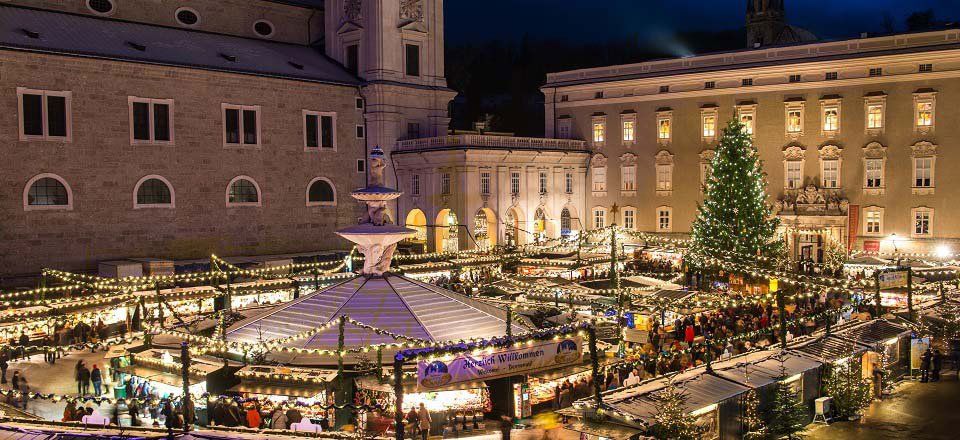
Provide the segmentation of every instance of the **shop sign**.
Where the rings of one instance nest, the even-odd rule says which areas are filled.
[[[771,278],[769,281],[769,291],[772,292],[777,292],[778,290],[778,279],[776,278]]]
[[[907,286],[907,271],[893,271],[889,272],[884,272],[879,275],[879,283],[881,289],[887,289]]]
[[[418,363],[418,387],[428,390],[442,388],[451,384],[473,382],[511,376],[550,369],[580,362],[582,354],[582,337],[536,342],[530,345],[524,344],[520,347],[504,349],[490,353],[474,355],[467,353],[461,354],[448,361],[435,360],[430,362],[422,361]]]
[[[930,345],[930,341],[929,338],[911,338],[911,369],[920,369],[921,365],[921,359],[922,355]]]
[[[863,242],[863,251],[868,252],[880,252],[880,241],[874,240],[867,240]]]

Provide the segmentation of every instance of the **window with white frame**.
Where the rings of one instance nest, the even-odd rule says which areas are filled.
[[[672,136],[672,111],[661,111],[657,113],[657,138],[660,143],[665,143],[669,142]]]
[[[249,106],[230,104],[222,104],[224,135],[224,146],[237,146],[260,147],[260,106]]]
[[[420,196],[420,174],[413,174],[411,177],[411,194],[415,196]]]
[[[544,169],[540,169],[542,170],[538,170],[538,182],[539,194],[544,195],[542,194],[547,194],[548,190],[548,171]]]
[[[520,171],[510,171],[510,187],[511,195],[518,195],[520,192]]]
[[[596,166],[591,170],[593,171],[592,180],[592,187],[593,192],[605,192],[607,179],[606,178],[606,166],[598,167],[600,166]]]
[[[791,136],[795,136],[802,135],[804,126],[803,103],[804,102],[792,101],[786,103],[786,111],[785,115],[786,119],[786,133]]]
[[[600,146],[604,145],[606,136],[606,120],[605,116],[594,116],[592,119],[592,135],[593,145]]]
[[[226,206],[230,207],[235,206],[261,206],[261,192],[257,183],[251,178],[247,176],[237,176],[228,184],[226,198]]]
[[[868,158],[864,160],[865,172],[865,188],[884,188],[884,158]]]
[[[173,142],[173,119],[174,101],[170,99],[158,99],[142,98],[130,96],[128,100],[130,116],[130,135],[132,144],[168,144]]]
[[[840,159],[822,159],[821,162],[822,188],[839,188],[840,168]]]
[[[803,160],[785,160],[785,189],[799,189],[803,182],[803,173],[802,169],[803,165]]]
[[[636,164],[627,164],[622,166],[621,171],[621,179],[622,183],[621,188],[622,191],[636,191]]]
[[[490,195],[491,191],[491,171],[480,171],[480,185],[481,195]]]
[[[741,105],[737,106],[737,112],[739,121],[743,126],[743,132],[751,136],[755,134],[756,104],[749,104],[747,105]]]
[[[161,176],[155,175],[149,175],[140,179],[134,187],[134,209],[155,208],[175,208],[175,197],[172,186],[168,180]]]
[[[913,178],[912,193],[916,195],[928,195],[933,194],[935,185],[936,159],[938,146],[926,141],[920,141],[910,147],[913,164]]]
[[[701,108],[701,131],[703,140],[709,141],[715,138],[717,133],[717,125],[718,115],[716,107]]]
[[[672,207],[661,206],[656,209],[657,223],[657,232],[672,232]]]
[[[935,116],[936,92],[931,91],[914,93],[914,106],[915,110],[914,119],[914,126],[916,130],[925,133],[933,128],[935,121]]]
[[[57,175],[48,173],[44,173],[33,177],[27,183],[24,188],[22,204],[25,211],[44,210],[73,210],[73,196],[72,191],[68,183],[61,177]]]
[[[303,111],[304,121],[304,145],[306,150],[311,151],[336,150],[336,113],[328,112],[320,112],[305,110]]]
[[[557,137],[560,139],[572,139],[572,118],[567,117],[557,119]]]
[[[822,115],[822,132],[827,135],[834,135],[840,132],[840,114],[841,108],[839,100],[826,100],[821,101]]]
[[[17,90],[20,115],[19,122],[20,140],[43,140],[69,142],[72,137],[72,112],[71,107],[72,93],[68,91],[59,91],[37,90],[18,87]]]
[[[934,211],[932,208],[924,207],[919,207],[911,210],[911,214],[913,219],[913,227],[910,234],[915,237],[928,237],[933,235],[933,221]]]
[[[593,223],[594,229],[600,229],[606,227],[606,216],[607,210],[603,207],[595,207],[593,210]]]
[[[706,184],[709,180],[712,174],[712,162],[716,153],[713,149],[703,150],[699,155],[700,159],[700,167],[701,191],[703,191]]]
[[[636,139],[635,135],[636,129],[636,114],[634,113],[621,114],[622,138],[623,145],[630,145],[634,144]]]
[[[672,173],[673,165],[664,164],[662,165],[656,165],[656,190],[661,191],[668,191],[672,190]]]
[[[934,157],[918,157],[914,159],[914,188],[926,188],[933,187],[933,169]]]
[[[447,195],[451,194],[451,176],[449,172],[442,172],[441,175],[441,195]]]
[[[864,235],[871,236],[879,236],[883,235],[883,219],[884,209],[879,207],[872,206],[864,208],[864,227],[863,225]]]
[[[573,194],[574,190],[574,180],[573,173],[568,170],[565,174],[565,194]]]
[[[332,206],[336,205],[336,191],[332,182],[328,179],[324,177],[316,177],[307,185],[306,200],[306,206]]]
[[[882,129],[884,124],[883,111],[883,105],[878,103],[876,104],[867,104],[867,129]]]
[[[636,228],[636,209],[632,207],[626,207],[622,209],[623,224],[623,228],[632,230]]]

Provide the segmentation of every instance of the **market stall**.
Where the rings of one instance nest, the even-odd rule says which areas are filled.
[[[174,354],[171,350],[157,349],[146,349],[141,351],[133,352],[128,351],[127,365],[117,368],[121,375],[121,383],[126,384],[129,380],[133,384],[134,396],[122,396],[125,397],[138,397],[155,393],[159,398],[168,395],[182,395],[184,383],[179,353]],[[208,391],[208,378],[225,366],[211,359],[196,358],[191,360],[187,386],[191,394],[202,394]]]
[[[484,413],[491,411],[490,390],[483,381],[459,383],[432,390],[419,389],[415,377],[403,380],[403,413],[408,413],[413,409],[418,409],[421,402],[431,414],[433,425],[430,431],[453,434],[478,430],[483,427]],[[361,402],[370,405],[377,405],[386,410],[388,414],[393,414],[395,401],[394,384],[392,380],[380,380],[375,376],[368,376],[357,377],[356,383]]]
[[[781,382],[790,386],[792,390],[798,392],[803,402],[810,404],[819,396],[820,382],[819,373],[822,363],[804,356],[777,348],[767,350],[755,351],[714,363],[712,366],[716,375],[750,388],[758,390],[761,402],[769,401],[775,391],[777,384]]]
[[[337,371],[328,369],[304,368],[259,365],[255,366],[247,365],[234,373],[241,381],[226,391],[237,394],[246,399],[256,399],[260,401],[263,412],[269,414],[277,405],[284,404],[297,407],[303,417],[321,426],[330,426],[329,422],[334,416],[334,411],[326,408],[334,402],[332,385],[337,377]]]

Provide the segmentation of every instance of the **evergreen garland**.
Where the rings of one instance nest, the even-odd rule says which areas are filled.
[[[686,407],[688,396],[671,382],[668,387],[656,395],[657,407],[657,412],[654,417],[655,423],[650,429],[650,433],[658,440],[699,440],[704,429],[696,423],[697,417],[690,415]]]
[[[729,259],[743,263],[754,263],[757,256],[773,257],[779,253],[782,242],[774,239],[780,220],[772,215],[772,208],[767,203],[765,174],[756,148],[740,122],[732,119],[724,129],[711,164],[711,172],[704,184],[704,203],[698,206],[698,215],[692,226],[693,242],[690,249],[691,264],[703,267],[703,258],[715,257]]]

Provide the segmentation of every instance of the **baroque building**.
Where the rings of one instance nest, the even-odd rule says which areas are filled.
[[[44,267],[74,270],[92,269],[103,260],[155,258],[171,260],[201,259],[209,256],[300,255],[349,246],[332,232],[355,223],[362,210],[346,195],[366,184],[366,151],[376,145],[392,148],[397,140],[445,134],[447,101],[453,96],[443,77],[443,0],[7,0],[0,3],[0,104],[6,110],[0,118],[0,143],[6,155],[0,178],[1,277],[35,273]]]
[[[960,175],[951,167],[960,137],[958,109],[944,104],[960,98],[960,29],[786,45],[549,74],[544,86],[547,134],[551,137],[586,140],[591,150],[587,179],[591,181],[585,207],[594,228],[612,222],[642,231],[689,234],[719,134],[728,120],[739,119],[753,137],[767,174],[769,199],[795,256],[820,260],[829,243],[856,250],[900,252],[927,252],[956,246],[960,229],[951,219],[960,214],[953,200]],[[608,218],[611,205],[622,207],[617,219]],[[774,7],[783,4],[772,0],[753,3]]]

